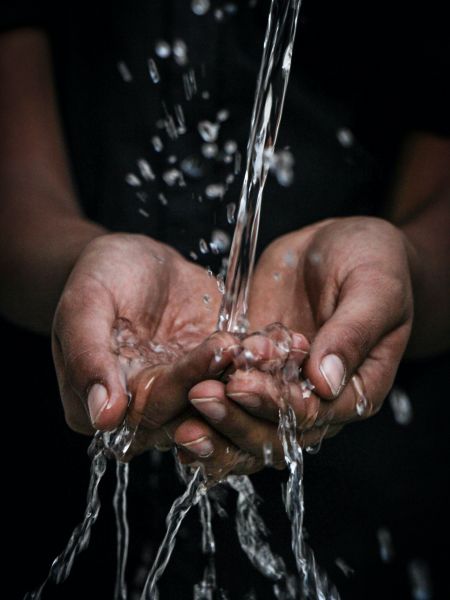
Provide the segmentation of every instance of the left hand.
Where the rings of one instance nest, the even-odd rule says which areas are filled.
[[[364,217],[354,217],[321,222],[279,238],[266,249],[257,266],[252,284],[249,316],[253,330],[263,329],[268,323],[281,322],[292,331],[302,331],[312,342],[302,373],[316,387],[310,398],[300,397],[295,404],[296,420],[309,430],[309,438],[303,442],[309,445],[317,438],[336,433],[345,423],[372,415],[379,410],[392,384],[410,335],[413,313],[413,299],[409,258],[412,251],[404,235],[386,220]],[[272,393],[268,374],[259,369],[249,370],[238,370],[228,383],[205,381],[196,385],[189,395],[210,425],[198,425],[206,436],[213,437],[219,432],[261,462],[263,440],[276,440],[276,424],[278,417],[276,390]],[[174,438],[181,441],[188,432],[182,424]],[[272,350],[261,347],[261,361],[269,360]],[[208,417],[205,410],[214,403],[216,418]],[[274,460],[282,458],[280,445],[274,448]],[[208,460],[210,464],[217,464],[213,454]],[[240,427],[230,426],[230,419]],[[255,448],[255,440],[260,440],[259,446]],[[306,339],[302,349],[308,349]]]

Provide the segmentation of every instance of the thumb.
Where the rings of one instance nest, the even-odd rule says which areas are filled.
[[[90,282],[89,286],[73,284],[64,292],[55,314],[52,336],[52,347],[57,376],[67,423],[71,428],[82,433],[92,433],[92,429],[110,430],[120,425],[125,415],[128,403],[125,378],[112,345],[111,335],[116,316],[112,298],[105,288],[95,282]]]
[[[311,346],[310,356],[303,371],[315,386],[319,396],[328,399],[336,398],[347,383],[384,337],[398,329],[399,333],[397,343],[392,344],[390,335],[389,350],[392,360],[399,360],[406,346],[409,328],[404,326],[410,320],[411,314],[407,300],[408,291],[400,280],[386,277],[373,277],[355,270],[346,280],[339,291],[336,305],[329,312],[317,315],[317,320],[321,325]]]

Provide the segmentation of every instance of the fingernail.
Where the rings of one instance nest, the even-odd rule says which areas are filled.
[[[195,398],[191,399],[191,403],[194,405],[197,410],[208,418],[215,421],[220,421],[224,418],[226,414],[226,410],[224,404],[214,397],[208,397],[204,398]]]
[[[338,395],[341,390],[345,380],[345,368],[341,359],[336,354],[331,354],[324,357],[319,367],[322,374],[330,388],[331,391],[334,397],[338,396]]]
[[[261,402],[260,398],[258,396],[246,393],[241,393],[237,392],[235,393],[227,394],[228,397],[234,400],[238,403],[246,407],[251,408],[256,408],[260,406]]]
[[[194,453],[203,458],[210,456],[214,450],[212,442],[205,436],[203,436],[195,440],[181,444],[183,447],[187,448],[190,452]]]
[[[98,419],[103,411],[106,407],[108,403],[108,393],[106,388],[102,384],[96,383],[90,388],[87,400],[87,402],[90,418],[93,425],[95,426]]]
[[[301,351],[307,354],[306,350],[304,350],[304,348],[306,344],[305,339],[302,335],[297,333],[293,333],[292,336],[292,341],[291,350]]]

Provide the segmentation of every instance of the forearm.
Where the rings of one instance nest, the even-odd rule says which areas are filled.
[[[450,189],[443,189],[434,200],[430,202],[419,212],[399,226],[411,244],[411,267],[413,279],[414,299],[414,324],[407,352],[408,357],[426,357],[450,348],[450,266],[449,262],[450,252]]]
[[[91,240],[106,232],[102,227],[76,214],[60,214],[44,213],[40,218],[24,216],[9,223],[3,219],[0,246],[0,313],[9,320],[37,332],[50,333],[54,311],[68,276],[80,253]]]

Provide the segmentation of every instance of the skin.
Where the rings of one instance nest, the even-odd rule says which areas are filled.
[[[220,478],[227,472],[252,472],[262,467],[262,443],[272,441],[275,466],[283,465],[275,428],[280,394],[273,365],[290,365],[289,392],[300,428],[299,439],[306,446],[335,433],[347,422],[374,414],[382,404],[405,350],[414,356],[430,356],[447,348],[450,337],[450,275],[448,267],[450,218],[450,141],[418,134],[406,143],[386,220],[358,217],[322,222],[284,236],[267,248],[257,266],[251,292],[250,320],[255,331],[282,320],[292,341],[289,352],[282,354],[271,331],[239,341],[228,334],[213,334],[220,300],[215,281],[172,249],[149,238],[125,233],[111,234],[82,215],[72,184],[53,88],[50,55],[44,34],[27,29],[0,36],[0,191],[1,197],[0,312],[9,319],[37,332],[51,333],[55,364],[67,422],[74,430],[90,434],[96,429],[109,430],[119,425],[125,416],[139,429],[128,458],[149,447],[178,446],[182,462],[201,462],[212,477]],[[320,366],[324,357],[330,354],[341,359],[345,374],[337,389],[332,389]],[[158,363],[159,355],[148,342],[184,349]],[[315,387],[310,397],[304,399],[297,376],[299,368]],[[224,415],[218,419],[204,414],[213,397]],[[365,395],[363,415],[356,415],[356,401]],[[249,348],[255,357],[249,366],[242,358]]]

